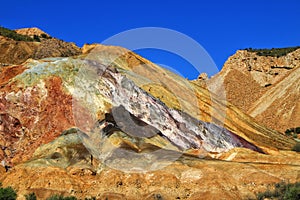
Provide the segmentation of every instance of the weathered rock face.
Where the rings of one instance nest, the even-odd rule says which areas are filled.
[[[96,59],[102,63],[105,63],[120,68],[120,71],[133,81],[138,86],[160,100],[170,108],[181,110],[195,118],[203,121],[210,122],[223,126],[237,134],[248,141],[260,147],[266,146],[268,148],[276,146],[277,148],[290,149],[295,143],[291,140],[287,140],[286,137],[257,123],[254,119],[246,115],[234,106],[227,102],[222,92],[217,92],[217,96],[212,93],[213,89],[207,90],[202,87],[197,85],[194,81],[190,82],[162,68],[131,52],[128,52],[126,49],[100,45],[96,46],[92,44],[92,50],[88,50],[88,47],[85,48],[88,53],[88,59]]]
[[[23,66],[17,66],[15,67],[9,67],[6,71],[4,67],[1,74],[2,76],[1,95],[1,113],[8,119],[15,119],[13,120],[6,120],[4,123],[4,129],[1,135],[1,139],[5,141],[5,145],[1,146],[7,150],[6,154],[8,159],[15,163],[29,159],[37,147],[44,143],[48,143],[58,136],[63,130],[67,129],[74,124],[72,114],[72,97],[64,92],[62,88],[62,83],[60,78],[51,76],[33,83],[33,79],[36,75],[33,73],[22,72],[27,68]],[[9,131],[13,129],[9,127],[14,127],[20,129],[19,133],[17,138]],[[13,77],[7,81],[7,76]],[[18,121],[17,126],[14,122]],[[5,135],[5,140],[2,138]]]
[[[185,113],[167,107],[160,100],[156,99],[137,86],[130,80],[114,69],[110,69],[100,63],[93,65],[93,61],[79,59],[65,58],[38,62],[32,61],[23,66],[18,67],[28,69],[3,84],[1,96],[2,110],[3,115],[19,121],[18,127],[22,129],[22,136],[18,141],[19,145],[12,149],[10,154],[14,162],[19,162],[21,158],[27,160],[24,154],[29,157],[40,144],[50,142],[63,131],[73,126],[77,126],[88,135],[96,122],[104,119],[104,114],[109,113],[111,109],[119,129],[133,137],[138,137],[131,134],[135,131],[142,137],[148,125],[154,127],[158,133],[152,133],[147,137],[152,137],[159,133],[177,149],[185,151],[194,149],[203,150],[207,152],[222,152],[234,147],[243,146],[258,150],[256,146],[237,136],[233,133],[216,125],[203,122],[192,117]],[[130,116],[130,114],[141,120],[146,126],[138,126],[130,121],[120,121],[125,117]],[[10,120],[3,130],[8,131],[10,126],[15,127]],[[123,106],[117,112],[112,106]],[[3,148],[16,144],[11,138],[11,143]],[[5,73],[10,70],[6,70],[2,77],[7,77]],[[86,97],[91,96],[92,102]],[[11,135],[7,132],[3,135]],[[27,145],[30,140],[31,146]]]
[[[253,197],[255,192],[265,188],[267,183],[277,182],[281,179],[292,181],[298,180],[294,173],[299,173],[298,164],[298,154],[278,152],[278,149],[290,149],[296,142],[255,122],[253,118],[244,114],[235,107],[218,98],[207,90],[149,62],[145,59],[123,48],[94,45],[85,47],[86,54],[73,58],[49,58],[37,61],[29,60],[22,65],[2,67],[0,75],[0,159],[15,167],[8,173],[1,173],[0,180],[5,185],[13,185],[22,195],[34,191],[41,199],[54,193],[71,194],[81,198],[92,196],[99,198],[142,199],[160,198],[173,199],[178,197],[185,199],[213,198],[222,195],[227,199]],[[272,165],[239,163],[242,156],[252,161],[261,160],[267,162],[285,164],[277,168]],[[291,154],[296,164],[292,165],[283,158]],[[203,158],[217,158],[230,161],[226,162],[215,160],[198,159]],[[282,159],[274,160],[275,153]],[[254,189],[253,182],[260,186]],[[249,157],[245,156],[243,152],[249,152]],[[246,180],[249,176],[254,178],[250,181]],[[263,182],[259,177],[264,176]]]
[[[1,108],[3,115],[19,121],[22,135],[16,145],[12,136],[11,142],[2,148],[10,149],[9,159],[16,163],[30,158],[35,149],[42,144],[49,142],[58,136],[61,132],[74,126],[78,126],[83,131],[89,133],[97,120],[103,120],[106,113],[110,113],[113,106],[123,106],[125,110],[145,123],[154,127],[161,135],[167,143],[171,143],[175,149],[191,152],[197,155],[197,150],[203,150],[207,152],[222,152],[234,147],[243,146],[259,151],[271,148],[291,148],[294,142],[279,134],[256,124],[251,118],[239,112],[236,108],[232,107],[225,112],[226,116],[224,122],[225,127],[229,127],[234,133],[215,125],[200,121],[201,118],[206,121],[215,113],[214,109],[224,110],[224,103],[213,100],[214,98],[209,92],[190,84],[186,86],[183,79],[175,76],[143,59],[123,49],[110,47],[99,46],[94,52],[77,59],[67,58],[50,59],[42,61],[30,61],[23,66],[8,67],[2,68]],[[156,88],[163,89],[167,91],[161,101],[148,94],[145,90],[157,97]],[[110,58],[115,58],[114,53],[124,58],[115,61]],[[180,90],[173,93],[169,92],[170,88],[180,88]],[[221,121],[223,116],[214,115],[217,120]],[[127,128],[135,124],[127,124]],[[201,105],[207,108],[201,110]],[[160,77],[158,73],[166,75]],[[142,81],[147,78],[147,83]],[[4,130],[10,130],[4,126]],[[97,59],[93,58],[96,54]],[[111,57],[107,56],[108,52]],[[16,126],[12,124],[8,126]]]
[[[26,61],[28,58],[32,57],[37,49],[39,44],[37,42],[33,42],[15,41],[11,39],[1,36],[0,37],[0,63],[2,66],[14,64],[21,64],[21,63]]]
[[[297,114],[299,110],[299,100],[300,94],[299,90],[300,86],[299,81],[300,49],[298,49],[282,57],[258,56],[255,52],[251,52],[244,50],[240,50],[228,59],[220,73],[207,82],[212,87],[220,81],[226,90],[226,99],[248,114],[267,126],[282,132],[291,127],[299,126],[299,118]]]
[[[81,49],[78,47],[73,43],[64,42],[64,41],[53,38],[45,40],[43,40],[36,51],[32,58],[36,59],[40,59],[50,57],[67,57],[79,55],[81,54]]]

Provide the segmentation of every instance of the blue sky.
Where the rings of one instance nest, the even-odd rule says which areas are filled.
[[[161,27],[176,30],[194,39],[206,50],[220,70],[228,57],[237,50],[249,47],[256,48],[265,48],[295,46],[300,46],[300,0],[266,0],[236,1],[232,0],[222,1],[213,0],[207,1],[195,0],[175,1],[164,1],[160,0],[138,1],[99,1],[95,0],[73,1],[66,0],[38,1],[29,0],[23,1],[1,1],[0,25],[13,29],[33,26],[38,27],[55,37],[68,41],[72,41],[81,46],[85,43],[100,42],[120,32],[139,27]],[[153,49],[146,49],[137,51],[143,56],[155,62],[169,66],[173,68],[185,77],[192,79],[197,77],[199,72],[186,60],[172,53]]]

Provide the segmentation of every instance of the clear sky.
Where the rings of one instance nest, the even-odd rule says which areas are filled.
[[[171,1],[156,0],[142,1],[88,0],[80,1],[60,0],[42,1],[24,0],[1,1],[0,25],[13,29],[25,27],[38,27],[53,36],[67,41],[71,41],[81,46],[85,43],[100,42],[120,32],[139,27],[161,27],[176,30],[192,38],[202,45],[212,58],[220,70],[229,55],[234,54],[236,50],[250,47],[255,48],[265,48],[295,46],[300,46],[300,0],[253,0],[249,1],[235,0],[218,0],[203,1],[199,0]],[[197,77],[199,72],[194,70],[186,60],[169,52],[160,51],[151,49],[136,51],[154,62],[170,66],[183,75],[191,79]]]

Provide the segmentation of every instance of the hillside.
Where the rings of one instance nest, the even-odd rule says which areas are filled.
[[[21,35],[23,35],[31,37],[37,36],[41,38],[47,38],[51,37],[51,36],[42,30],[36,27],[31,27],[33,28],[23,28],[15,30],[15,32]]]
[[[226,99],[246,113],[253,117],[259,122],[273,129],[283,132],[292,127],[296,127],[300,125],[299,110],[299,100],[300,94],[299,90],[300,86],[299,81],[300,53],[300,48],[287,48],[283,49],[265,50],[239,50],[227,60],[221,72],[210,79],[208,82],[209,87],[219,88],[222,84],[226,91]]]
[[[52,37],[48,34],[41,30],[37,28],[25,28],[17,30],[11,30],[1,27],[0,28],[0,65],[5,65],[20,64],[24,62],[29,58],[38,59],[49,57],[66,57],[73,56],[81,54],[81,49],[73,43],[69,43]]]
[[[1,116],[0,159],[13,168],[7,172],[1,167],[0,181],[6,186],[12,186],[18,190],[19,197],[34,191],[40,199],[44,199],[52,194],[74,195],[79,198],[92,197],[114,199],[198,199],[202,196],[206,199],[215,199],[219,197],[226,199],[254,198],[256,193],[266,189],[268,185],[283,180],[291,182],[299,181],[295,174],[300,172],[300,158],[298,153],[290,151],[296,142],[292,139],[257,122],[257,120],[244,113],[238,108],[195,82],[191,82],[171,72],[156,65],[136,54],[121,47],[107,46],[95,44],[83,46],[82,50],[83,54],[76,57],[54,57],[37,60],[30,59],[21,64],[2,67],[0,73],[0,110]]]

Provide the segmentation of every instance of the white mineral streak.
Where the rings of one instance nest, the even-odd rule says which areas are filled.
[[[147,93],[143,90],[134,84],[135,83],[120,73],[113,72],[106,69],[101,69],[106,71],[101,78],[103,82],[110,90],[109,94],[105,93],[101,94],[110,99],[114,106],[124,105],[125,109],[143,121],[157,129],[173,143],[182,150],[193,149],[203,149],[209,152],[222,152],[235,147],[243,145],[237,140],[233,139],[229,132],[225,129],[221,127],[195,119],[187,114],[181,112],[167,107],[163,103]]]

